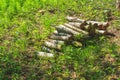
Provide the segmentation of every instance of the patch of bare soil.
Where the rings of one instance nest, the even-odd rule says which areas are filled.
[[[113,35],[110,39],[111,42],[116,43],[119,47],[120,45],[120,28],[112,28],[107,31]]]
[[[112,28],[108,30],[108,33],[112,36],[110,38],[110,42],[113,43],[117,44],[119,46],[117,50],[119,50],[116,52],[120,53],[120,27],[118,28]],[[117,74],[106,76],[110,78],[107,80],[118,80],[119,77],[120,79],[120,67],[119,69],[120,66],[118,65],[116,65],[116,73]],[[109,55],[111,54],[108,54],[105,56],[105,60],[103,61],[110,62],[118,63],[119,62],[116,62],[120,60],[118,58],[120,57],[116,57],[116,59],[114,56],[114,58]]]

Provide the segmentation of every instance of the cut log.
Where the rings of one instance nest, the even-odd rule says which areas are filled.
[[[103,30],[95,29],[95,26],[90,25],[86,25],[85,27],[84,25],[84,30],[87,30],[88,31],[90,36],[94,36],[96,33],[99,34],[105,34],[106,32],[106,30]]]
[[[44,44],[45,46],[52,49],[61,50],[61,45],[57,44],[55,44],[51,42],[46,41]]]
[[[64,44],[66,42],[64,41],[58,40],[48,39],[48,41],[56,44]]]
[[[67,33],[62,33],[56,30],[52,33],[55,35],[59,36],[63,36],[72,35]]]
[[[69,22],[68,24],[76,27],[82,29],[86,24],[85,23],[73,22]]]
[[[83,20],[76,17],[73,17],[67,16],[66,19],[71,22],[75,22],[86,23],[86,20]]]
[[[96,26],[96,28],[102,30],[106,30],[109,25],[109,23],[108,22],[104,22],[92,21],[87,21],[80,19],[76,17],[69,17],[68,15],[67,20],[70,21],[83,23],[89,24],[87,25],[92,24],[92,26]]]
[[[80,29],[82,29],[82,31],[86,32],[87,31],[89,32],[89,35],[94,35],[95,34],[95,26],[92,26],[90,22],[89,25],[85,25],[80,27],[80,29],[77,30],[80,30],[79,32],[81,31]],[[78,23],[78,22],[72,22],[70,24],[79,27],[79,26],[81,23]],[[85,31],[84,30],[85,30]],[[88,34],[88,33],[87,33]]]
[[[91,24],[97,28],[97,29],[102,30],[106,30],[109,25],[109,23],[107,22],[103,22],[91,21],[87,21],[88,24]]]
[[[84,31],[79,28],[77,28],[74,26],[68,25],[70,24],[65,23],[64,25],[69,28],[74,30],[80,33],[87,34],[88,36],[88,32]]]
[[[55,26],[56,29],[62,33],[62,32],[75,35],[79,35],[81,33],[78,33],[78,32],[71,29],[63,25],[58,25],[60,26]]]
[[[38,56],[45,57],[53,57],[55,56],[51,53],[43,52],[38,52]]]
[[[71,37],[72,39],[72,35],[62,36],[55,35],[51,35],[49,38],[51,39],[58,40],[66,41],[70,39]]]
[[[107,30],[107,29],[109,25],[109,23],[103,23],[103,25],[98,24],[98,29],[101,30]]]

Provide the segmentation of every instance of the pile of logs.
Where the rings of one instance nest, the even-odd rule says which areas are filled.
[[[96,34],[105,34],[107,33],[107,29],[109,25],[109,23],[108,22],[104,22],[90,21],[83,20],[76,17],[70,17],[68,16],[67,18],[68,22],[58,26],[55,26],[56,30],[54,31],[52,35],[50,35],[48,39],[46,40],[48,41],[45,41],[43,46],[42,47],[42,52],[38,52],[38,55],[41,56],[49,57],[53,57],[54,55],[52,54],[53,50],[59,51],[60,53],[63,44],[65,44],[67,42],[71,41],[71,44],[79,44],[77,45],[82,46],[82,44],[80,42],[76,41],[73,39],[75,35],[81,35],[81,34],[85,36],[94,36]]]

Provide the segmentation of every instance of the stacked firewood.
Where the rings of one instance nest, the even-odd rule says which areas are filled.
[[[38,52],[38,55],[41,56],[52,57],[54,56],[52,52],[55,50],[56,51],[60,52],[62,48],[62,45],[65,44],[67,43],[65,42],[71,42],[71,44],[78,44],[78,46],[79,46],[83,45],[79,42],[74,40],[74,36],[78,35],[82,35],[81,34],[85,36],[94,36],[96,34],[105,34],[107,33],[107,29],[109,25],[109,23],[108,22],[104,22],[90,21],[83,20],[76,17],[70,17],[68,16],[67,18],[68,22],[58,26],[55,26],[56,30],[54,31],[52,35],[50,35],[46,41],[44,43],[42,47],[42,52]]]

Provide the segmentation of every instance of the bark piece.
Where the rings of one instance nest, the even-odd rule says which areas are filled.
[[[51,53],[43,52],[38,52],[38,54],[36,55],[43,57],[53,57],[55,56]]]
[[[69,28],[63,25],[58,25],[60,26],[55,26],[56,29],[62,33],[62,32],[75,35],[81,34],[80,33]]]

